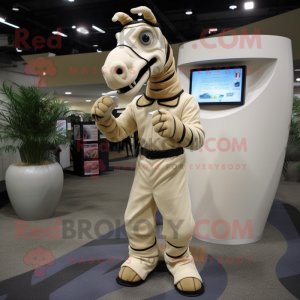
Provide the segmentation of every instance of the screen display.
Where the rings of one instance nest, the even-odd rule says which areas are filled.
[[[191,70],[190,87],[190,94],[194,96],[200,105],[219,104],[244,105],[245,85],[245,66],[239,67],[235,66],[235,67],[210,68],[200,69],[195,69]]]

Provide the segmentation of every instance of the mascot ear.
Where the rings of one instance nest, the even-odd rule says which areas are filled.
[[[122,25],[124,25],[132,21],[133,21],[133,19],[125,13],[121,12],[117,12],[113,17],[112,20],[113,22],[120,21]]]
[[[131,13],[138,14],[138,13],[142,13],[144,17],[144,19],[150,22],[151,23],[157,23],[157,21],[154,15],[150,9],[147,7],[145,6],[141,6],[136,8],[131,9]]]

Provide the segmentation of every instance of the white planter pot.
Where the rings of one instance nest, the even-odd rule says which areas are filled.
[[[6,173],[6,178],[5,176],[7,190],[12,206],[20,219],[29,221],[45,219],[52,217],[60,200],[63,186],[64,177],[62,168],[57,162],[49,165],[35,166],[20,166],[10,165]]]

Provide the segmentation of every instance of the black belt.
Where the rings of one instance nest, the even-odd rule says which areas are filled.
[[[141,148],[141,155],[142,155],[149,159],[155,159],[166,158],[171,157],[178,156],[184,153],[184,152],[183,148],[172,149],[168,150],[164,150],[160,151],[156,150],[149,150],[142,147]]]

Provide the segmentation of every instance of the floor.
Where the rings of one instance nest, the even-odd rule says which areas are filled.
[[[134,173],[115,168],[115,172],[107,172],[96,178],[84,178],[66,174],[62,198],[53,218],[41,221],[17,222],[17,217],[11,205],[7,204],[0,209],[0,263],[1,267],[0,278],[0,300],[9,299],[53,299],[57,300],[70,299],[74,300],[91,299],[113,300],[124,299],[185,299],[174,290],[172,278],[166,269],[164,262],[160,262],[156,270],[143,285],[133,289],[119,286],[115,281],[121,263],[128,253],[128,242],[123,219]],[[300,299],[300,183],[288,182],[281,178],[268,221],[261,240],[252,244],[236,246],[217,245],[203,242],[193,238],[190,246],[205,248],[205,262],[196,261],[196,265],[203,279],[206,290],[201,299],[251,300],[256,299],[270,300],[279,299]],[[29,260],[33,253],[38,256],[41,252],[50,261],[41,267]],[[158,242],[163,244],[162,231],[162,217],[158,212],[156,234]],[[32,230],[37,227],[40,232],[45,232],[37,239]],[[126,160],[119,161],[126,164]]]

